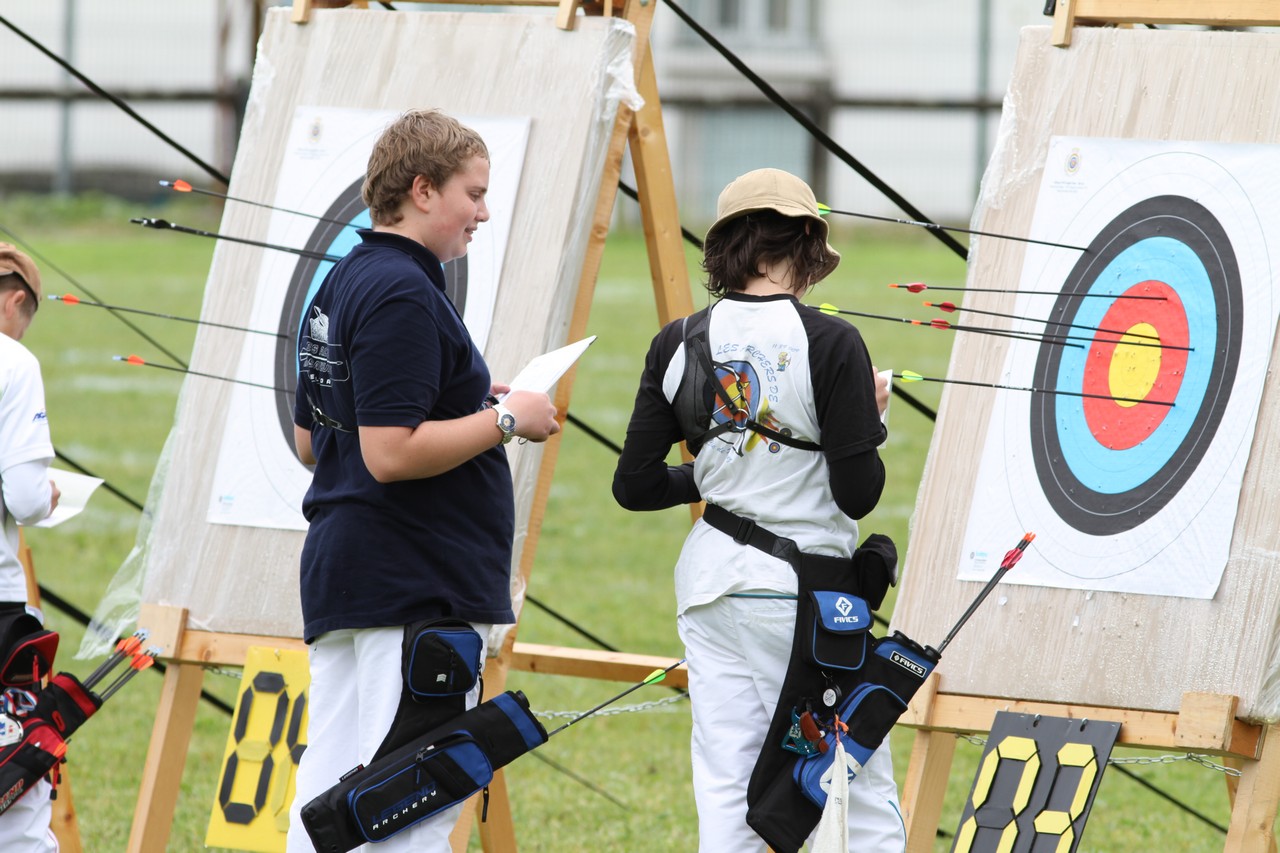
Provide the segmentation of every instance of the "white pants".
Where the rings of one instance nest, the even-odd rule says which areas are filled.
[[[699,821],[699,853],[741,853],[765,850],[764,842],[746,824],[748,782],[777,704],[790,657],[796,611],[795,600],[721,597],[709,604],[690,608],[678,619],[679,634],[686,647],[693,725],[691,748],[693,786]],[[849,849],[861,853],[903,853],[907,837],[898,804],[888,741],[874,753],[849,788]]]
[[[302,807],[339,781],[339,777],[360,764],[368,764],[388,732],[399,703],[403,681],[401,668],[403,627],[328,631],[315,640],[309,650],[311,684],[308,690],[307,744],[297,771],[295,796],[291,805],[287,847],[288,853],[311,853],[315,850],[298,815]],[[381,843],[363,845],[356,850],[383,853],[450,853],[449,836],[463,810],[461,803]],[[479,685],[466,696],[467,708],[475,707],[479,698]],[[487,647],[489,625],[472,625]]]
[[[0,816],[0,851],[7,853],[58,853],[59,844],[50,826],[52,808],[51,803],[52,786],[47,779],[43,778]]]

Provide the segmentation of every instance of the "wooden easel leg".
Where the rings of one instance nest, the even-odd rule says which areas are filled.
[[[180,783],[201,693],[204,672],[201,667],[175,661],[168,664],[146,761],[127,850],[131,853],[164,853],[176,806]]]
[[[1272,853],[1276,850],[1274,828],[1280,801],[1280,725],[1267,726],[1258,761],[1243,761],[1242,774],[1236,784],[1230,824],[1224,849],[1230,853]]]
[[[956,747],[956,736],[948,732],[916,731],[907,776],[902,788],[900,802],[907,831],[907,853],[927,853],[933,850],[947,783]]]

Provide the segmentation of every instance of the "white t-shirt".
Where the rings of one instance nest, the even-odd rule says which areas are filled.
[[[47,469],[54,456],[46,414],[43,385],[39,363],[33,354],[17,341],[0,333],[0,482],[4,497],[4,536],[0,548],[0,601],[26,601],[26,584],[23,569],[18,557],[19,534],[17,520],[8,505],[23,506],[30,515],[23,521],[35,521],[48,515],[51,490],[48,482]],[[26,463],[43,463],[46,475],[33,483],[30,476],[6,479],[5,474]]]
[[[882,443],[885,432],[879,417],[869,355],[856,329],[843,319],[824,315],[787,296],[754,297],[733,293],[718,302],[711,311],[708,340],[718,374],[744,396],[752,419],[768,428],[823,446],[821,451],[790,447],[753,431],[725,432],[702,443],[692,473],[702,498],[796,543],[802,552],[848,558],[858,546],[858,523],[839,509],[831,492],[829,460],[864,452]],[[735,543],[732,538],[700,521],[690,531],[674,571],[678,613],[736,591],[763,590],[794,593],[798,584],[791,565],[754,548]],[[657,429],[674,417],[670,413],[689,358],[678,320],[660,333],[651,349],[636,406],[640,410],[667,409],[652,416]],[[641,411],[633,416],[627,442],[633,438]]]

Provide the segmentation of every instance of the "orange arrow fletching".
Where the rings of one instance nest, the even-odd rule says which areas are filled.
[[[146,361],[139,356],[131,354],[125,359],[127,363],[134,365],[145,365]]]
[[[177,191],[182,192],[191,192],[193,188],[189,183],[180,179],[172,182],[172,188]]]

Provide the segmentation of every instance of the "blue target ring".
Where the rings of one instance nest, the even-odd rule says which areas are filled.
[[[288,448],[293,448],[293,403],[298,381],[298,358],[296,348],[305,318],[306,309],[335,262],[316,257],[300,257],[291,277],[285,295],[278,327],[281,336],[274,358],[274,387],[286,389],[288,393],[276,395],[278,420]],[[342,257],[361,242],[356,229],[372,227],[369,212],[362,199],[363,175],[344,190],[324,213],[304,246],[307,251],[322,255]],[[446,294],[462,316],[465,312],[467,291],[467,259],[464,255],[443,265],[446,283]]]
[[[1212,355],[1217,346],[1216,309],[1211,281],[1197,254],[1180,241],[1164,236],[1140,240],[1122,251],[1104,269],[1090,292],[1121,295],[1131,283],[1155,279],[1171,286],[1183,300],[1192,348],[1172,411],[1167,412],[1150,438],[1131,448],[1116,450],[1097,441],[1086,422],[1083,398],[1060,399],[1056,408],[1057,431],[1062,440],[1063,462],[1083,485],[1097,493],[1118,494],[1140,488],[1169,464],[1183,436],[1191,433],[1196,413],[1211,381]],[[1073,349],[1062,352],[1055,389],[1081,389],[1090,350]],[[1104,318],[1110,303],[1103,299],[1085,299],[1073,321],[1086,327],[1107,327]]]
[[[1240,357],[1243,301],[1239,268],[1226,231],[1209,210],[1188,198],[1162,195],[1131,206],[1103,228],[1069,274],[1051,312],[1050,320],[1098,327],[1119,296],[1141,282],[1161,281],[1175,292],[1185,308],[1188,342],[1191,348],[1172,409],[1161,413],[1163,419],[1153,433],[1135,446],[1118,451],[1101,442],[1085,417],[1085,403],[1078,397],[1044,394],[1033,397],[1029,422],[1032,456],[1041,489],[1057,515],[1074,528],[1089,535],[1117,534],[1135,528],[1154,516],[1178,494],[1212,445],[1233,386]],[[1082,393],[1091,349],[1078,350],[1046,343],[1039,349],[1032,384],[1073,393]]]

